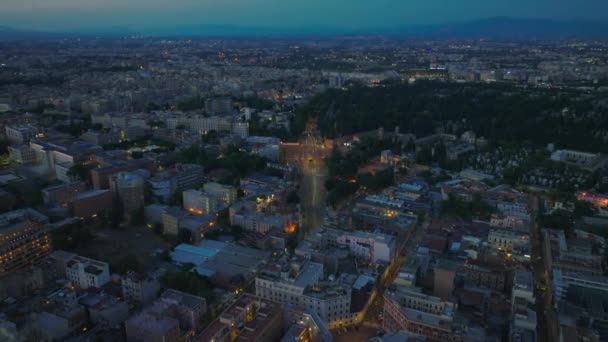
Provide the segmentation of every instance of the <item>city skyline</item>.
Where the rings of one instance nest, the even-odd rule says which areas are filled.
[[[128,31],[140,33],[187,33],[195,29],[208,26],[228,26],[245,31],[254,28],[263,28],[267,30],[306,31],[341,30],[353,31],[382,30],[432,24],[445,24],[497,17],[510,17],[531,19],[607,21],[608,5],[605,1],[593,0],[582,3],[566,0],[553,1],[543,0],[529,1],[517,0],[508,2],[467,0],[456,3],[439,0],[424,1],[408,1],[382,0],[374,2],[358,0],[348,2],[348,7],[344,1],[309,1],[296,4],[274,0],[231,0],[222,2],[182,0],[169,2],[165,0],[93,1],[60,0],[52,1],[30,0],[26,1],[8,0],[0,4],[0,25],[25,30],[62,31],[92,31],[97,32]]]

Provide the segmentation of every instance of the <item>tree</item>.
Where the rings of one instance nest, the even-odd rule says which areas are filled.
[[[150,102],[146,105],[145,110],[146,112],[150,112],[160,110],[163,108],[157,104],[153,102]]]
[[[219,144],[220,142],[219,135],[217,131],[215,130],[211,130],[204,134],[202,136],[202,142],[206,144]]]
[[[112,272],[120,274],[124,274],[130,271],[141,271],[143,266],[135,254],[129,254],[112,263],[111,262],[111,266]]]
[[[69,251],[75,251],[86,247],[95,238],[90,228],[83,226],[82,222],[78,220],[78,222],[56,229],[51,232],[51,237],[54,248]]]
[[[131,212],[130,217],[130,225],[133,226],[140,226],[144,224],[145,222],[144,208],[142,207],[136,209]]]
[[[292,253],[298,245],[298,239],[296,235],[297,234],[294,234],[290,235],[287,241],[287,247]]]
[[[131,158],[134,159],[139,159],[143,158],[144,154],[142,151],[131,151]]]
[[[182,192],[175,190],[169,199],[169,204],[175,206],[182,206],[183,199]]]
[[[275,104],[273,101],[261,98],[255,97],[249,97],[245,99],[245,100],[249,106],[257,109],[268,110],[273,108]]]
[[[67,171],[67,175],[73,180],[86,180],[88,176],[89,169],[81,163],[78,163],[74,165]]]
[[[295,204],[300,203],[300,198],[295,190],[293,190],[288,194],[287,199],[287,203]]]
[[[100,123],[95,123],[90,126],[90,129],[98,131],[103,129],[103,125]]]
[[[163,227],[161,223],[157,222],[155,224],[154,222],[153,229],[154,233],[158,235],[162,235],[163,233]]]
[[[239,240],[242,236],[244,232],[244,230],[241,226],[233,225],[230,228],[231,235],[237,240]]]
[[[225,209],[217,213],[217,216],[216,221],[217,219],[217,225],[221,227],[228,227],[230,224],[229,210]]]
[[[425,165],[431,165],[433,161],[433,154],[431,148],[427,147],[423,147],[420,151],[416,153],[416,161],[418,164]]]
[[[593,110],[594,104],[601,100],[601,94],[593,94],[583,99],[567,91],[556,92],[548,89],[521,89],[514,85],[500,84],[459,84],[428,81],[409,84],[402,82],[388,82],[376,87],[354,84],[345,90],[332,89],[314,96],[306,104],[297,107],[291,127],[295,136],[300,135],[309,119],[316,120],[322,133],[329,138],[366,131],[379,127],[390,129],[399,125],[402,132],[410,132],[420,137],[432,134],[440,128],[448,132],[447,123],[463,123],[464,128],[488,139],[491,144],[497,142],[518,142],[528,141],[537,146],[546,146],[547,142],[552,142],[561,147],[598,152],[608,152],[608,146],[601,141],[603,127],[608,127],[608,117],[604,115],[586,116],[585,120],[579,120]],[[571,117],[556,115],[566,107],[570,109]]]
[[[426,213],[424,212],[420,212],[419,214],[418,212],[417,219],[417,223],[421,224],[422,223],[425,221],[426,217]]]
[[[35,207],[43,203],[43,199],[41,190],[45,185],[38,182],[30,182],[26,183],[20,182],[22,183],[12,183],[7,186],[7,190],[15,196],[17,204],[17,206]]]
[[[563,230],[568,238],[573,234],[574,224],[574,214],[568,211],[559,209],[561,210],[556,210],[548,215],[543,215],[539,216],[539,223],[541,226],[546,228]]]
[[[579,218],[585,216],[592,216],[596,213],[591,203],[582,201],[575,200],[574,207],[573,215],[575,218]]]
[[[191,243],[192,241],[192,233],[190,230],[186,229],[179,229],[178,234],[178,242],[181,243]]]
[[[506,168],[503,172],[503,178],[506,183],[510,185],[516,185],[525,173],[525,169],[521,167],[512,167],[510,168]]]
[[[361,175],[356,178],[361,185],[371,189],[376,189],[376,190],[380,189],[385,188],[393,184],[394,180],[394,172],[392,168],[388,168],[375,173],[373,175],[368,173]]]
[[[466,202],[459,199],[452,195],[449,195],[448,199],[442,203],[442,215],[460,217],[464,219],[470,219],[474,218],[489,219],[496,209],[488,204],[477,194],[475,194],[471,202]]]
[[[10,146],[10,142],[8,140],[4,139],[0,139],[0,155],[9,153],[8,152],[8,147]]]
[[[112,228],[117,229],[121,228],[121,224],[123,219],[124,212],[124,208],[123,204],[121,200],[117,198],[114,198],[112,202],[112,209],[109,215],[110,215],[110,223],[112,227]]]
[[[199,96],[197,96],[184,101],[180,102],[177,104],[177,108],[181,111],[189,111],[202,109],[204,106],[204,99]]]
[[[203,297],[209,300],[213,297],[213,292],[214,287],[209,278],[201,276],[195,273],[188,271],[171,271],[164,273],[160,278],[160,282],[163,289],[174,289],[197,296]]]

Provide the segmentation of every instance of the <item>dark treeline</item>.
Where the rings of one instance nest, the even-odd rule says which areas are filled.
[[[418,82],[411,84],[400,82],[390,82],[371,87],[351,83],[346,90],[333,89],[316,96],[307,104],[298,108],[293,124],[294,134],[301,133],[309,116],[317,118],[321,130],[325,136],[332,137],[364,131],[381,127],[391,130],[400,125],[400,132],[411,132],[419,136],[431,135],[439,128],[448,133],[458,134],[471,129],[479,136],[485,137],[492,143],[525,142],[540,146],[552,142],[557,146],[592,151],[608,151],[608,144],[601,143],[600,134],[606,134],[608,129],[608,110],[598,105],[599,95],[591,95],[578,92],[552,89],[525,89],[503,84],[463,84],[436,82]]]

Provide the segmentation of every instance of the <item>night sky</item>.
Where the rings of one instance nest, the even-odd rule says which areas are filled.
[[[43,30],[79,30],[121,27],[145,32],[170,27],[186,27],[190,25],[225,25],[276,28],[304,27],[308,28],[335,27],[355,29],[401,27],[409,25],[446,23],[501,16],[524,18],[562,19],[581,19],[608,20],[608,0],[371,0],[367,1],[359,0],[0,0],[0,26]]]

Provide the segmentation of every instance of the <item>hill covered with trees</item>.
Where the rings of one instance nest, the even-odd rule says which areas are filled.
[[[604,137],[608,138],[608,109],[598,93],[588,93],[571,90],[526,88],[503,84],[464,84],[437,82],[418,82],[411,84],[400,82],[390,82],[371,87],[351,83],[346,89],[331,89],[314,97],[305,105],[298,107],[292,127],[295,135],[303,131],[307,118],[312,117],[317,119],[324,136],[333,137],[365,131],[381,127],[390,130],[399,125],[401,133],[414,133],[419,137],[431,134],[439,130],[449,133],[459,134],[467,130],[473,130],[478,137],[485,137],[491,143],[523,142],[541,146],[552,143],[559,147],[601,152],[608,152],[608,144],[604,144]]]

